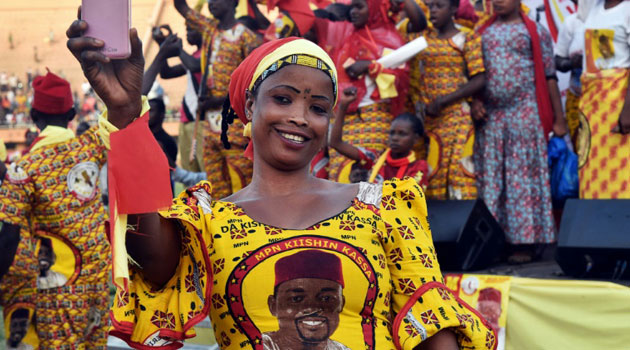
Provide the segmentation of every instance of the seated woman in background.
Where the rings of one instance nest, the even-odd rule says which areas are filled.
[[[341,184],[312,177],[308,164],[326,140],[329,122],[337,97],[337,71],[325,51],[305,39],[289,38],[270,42],[253,51],[233,74],[229,92],[231,108],[224,110],[227,121],[235,116],[251,126],[252,146],[246,153],[254,158],[254,175],[251,184],[225,199],[211,198],[211,185],[204,181],[182,193],[167,210],[129,216],[130,231],[113,239],[124,240],[134,262],[128,284],[118,288],[112,311],[112,333],[135,347],[171,349],[194,334],[192,327],[209,314],[221,349],[456,349],[460,348],[495,349],[495,333],[478,313],[456,297],[444,284],[431,239],[424,196],[415,180],[392,180],[381,184]],[[80,35],[88,25],[77,19],[68,30],[68,47],[80,61],[85,75],[108,107],[109,130],[127,127],[125,133],[140,129],[146,117],[135,120],[142,106],[140,91],[143,63],[141,45],[134,29],[131,33],[133,52],[130,58],[113,64],[97,50],[102,44]],[[114,249],[115,261],[128,258]]]
[[[404,113],[397,116],[390,125],[388,147],[376,161],[375,152],[368,149],[354,146],[342,140],[342,135],[347,107],[356,99],[356,88],[346,88],[341,95],[331,134],[329,146],[333,148],[338,152],[353,161],[340,170],[340,179],[348,177],[351,183],[367,181],[374,183],[381,183],[385,180],[400,179],[408,176],[412,178],[425,189],[427,185],[428,166],[425,160],[417,160],[413,148],[417,141],[424,136],[422,123],[417,117],[409,113]]]

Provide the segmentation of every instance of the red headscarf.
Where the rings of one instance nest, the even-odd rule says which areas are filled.
[[[262,59],[279,47],[286,43],[299,39],[295,37],[290,37],[265,43],[251,52],[241,63],[233,73],[231,77],[229,88],[229,100],[231,107],[238,118],[245,124],[249,122],[245,114],[246,93],[252,81],[256,68]]]
[[[276,7],[283,11],[286,11],[297,27],[300,35],[302,36],[308,32],[314,24],[315,16],[309,5],[309,2],[304,0],[268,0],[268,9],[272,9]]]
[[[553,129],[553,124],[554,114],[549,93],[543,60],[542,48],[540,38],[538,32],[536,23],[528,17],[525,13],[521,11],[520,15],[530,35],[532,44],[532,54],[534,62],[535,80],[537,104],[539,112],[539,116],[543,129],[546,138]],[[485,30],[496,21],[498,16],[495,14],[479,27],[478,32],[481,36]]]
[[[324,42],[324,47],[331,46],[331,56],[336,65],[339,76],[339,92],[350,86],[354,86],[358,89],[356,101],[347,109],[351,113],[356,111],[359,103],[367,92],[364,79],[362,78],[356,80],[352,79],[347,75],[343,66],[350,59],[355,61],[364,60],[376,60],[382,57],[385,48],[396,49],[406,44],[398,32],[392,19],[388,14],[390,7],[390,0],[365,0],[369,10],[369,15],[367,23],[364,27],[356,29],[350,22],[329,23],[329,33],[322,36],[329,41],[334,37],[336,42]],[[392,111],[395,115],[403,108],[404,98],[407,92],[409,80],[407,67],[403,68],[387,69],[383,72],[395,75],[398,97],[391,100]],[[375,100],[379,100],[378,88],[371,97]],[[333,30],[336,35],[331,35]]]
[[[279,60],[294,55],[303,55],[318,58],[317,68],[328,73],[333,83],[335,103],[337,98],[337,74],[334,70],[333,62],[324,50],[315,44],[305,39],[294,37],[290,37],[268,42],[253,50],[241,63],[233,73],[230,81],[228,98],[225,103],[222,112],[224,127],[231,123],[234,117],[238,117],[244,124],[250,123],[245,113],[246,93],[259,78],[263,79],[269,75],[264,72]],[[244,154],[251,159],[254,155],[251,141]],[[229,143],[223,134],[222,139],[225,147],[229,148]]]

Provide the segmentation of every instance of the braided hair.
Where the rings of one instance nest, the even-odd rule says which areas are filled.
[[[231,149],[231,145],[228,138],[228,131],[229,125],[233,124],[234,121],[237,116],[233,109],[232,110],[230,99],[228,94],[223,104],[222,112],[221,129],[221,141],[225,149]]]
[[[397,121],[398,120],[403,121],[407,121],[411,123],[413,132],[417,134],[420,138],[424,136],[424,127],[423,123],[418,117],[413,114],[407,112],[399,114],[397,117],[395,117],[393,121]]]

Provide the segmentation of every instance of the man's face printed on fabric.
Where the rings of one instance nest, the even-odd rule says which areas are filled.
[[[29,321],[28,317],[29,313],[27,309],[18,309],[13,312],[10,319],[9,330],[10,333],[7,342],[9,347],[16,348],[21,342],[26,335],[28,328]]]
[[[317,343],[327,341],[337,328],[339,324],[339,315],[343,308],[345,303],[342,286],[338,282],[314,278],[300,278],[287,281],[277,286],[275,293],[269,297],[269,307],[272,314],[278,319],[279,325],[278,336],[297,339],[303,343]]]
[[[54,253],[52,249],[52,242],[46,238],[42,238],[38,256],[39,265],[40,269],[40,275],[45,276],[51,267],[54,263],[55,259]]]

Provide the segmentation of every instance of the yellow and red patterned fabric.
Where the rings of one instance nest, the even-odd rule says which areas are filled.
[[[248,138],[243,136],[244,124],[239,120],[235,120],[233,124],[229,126],[228,133],[228,138],[232,147],[231,149],[225,149],[223,145],[219,134],[215,133],[208,126],[204,127],[203,135],[204,145],[203,149],[204,171],[206,172],[208,181],[217,184],[214,188],[215,198],[224,198],[238,191],[247,185],[251,180],[253,172],[253,161],[242,154],[250,142]]]
[[[630,74],[630,69],[610,69],[600,71],[595,73],[583,72],[582,79],[582,95],[580,101],[580,127],[578,139],[580,198],[589,199],[630,199],[630,162],[628,156],[630,152],[630,135],[610,132],[617,125],[619,116],[623,107]]]
[[[388,103],[376,103],[357,109],[357,113],[349,114],[345,117],[342,140],[354,146],[364,148],[374,152],[377,157],[384,152],[387,147],[389,129],[394,116],[390,113],[390,109]],[[335,149],[329,149],[330,158],[329,173],[329,179],[336,181],[344,181],[340,176],[343,169],[352,161],[340,154]]]
[[[274,285],[277,262],[282,258],[313,250],[330,255],[341,262],[343,284],[332,283],[341,289],[343,304],[332,298],[319,299],[321,303],[337,301],[336,311],[329,314],[301,312],[309,307],[302,302],[312,290],[294,290],[293,310],[299,310],[288,323],[305,331],[325,330],[319,340],[334,349],[414,349],[417,345],[440,330],[450,328],[457,333],[461,348],[480,349],[496,349],[496,335],[478,313],[456,297],[444,284],[431,239],[424,194],[414,179],[387,181],[381,185],[362,183],[355,198],[347,210],[302,230],[279,228],[255,221],[235,204],[212,200],[210,183],[203,182],[181,194],[170,209],[160,214],[166,218],[177,220],[181,223],[182,244],[180,263],[174,276],[161,290],[153,290],[136,270],[132,272],[129,290],[119,289],[112,310],[113,335],[119,336],[138,349],[174,349],[181,346],[181,340],[194,336],[193,326],[209,314],[221,349],[273,349],[275,338],[287,323],[276,317],[280,312],[270,306],[282,287]],[[301,280],[305,283],[313,276],[304,276]],[[296,332],[281,334],[290,337]],[[316,279],[330,284],[329,280]]]
[[[11,326],[13,316],[16,311],[21,312],[28,311],[28,317],[21,316],[21,318],[26,318],[21,325],[27,330],[20,342],[23,346],[27,344],[36,349],[39,342],[35,327],[35,314],[37,291],[37,278],[39,271],[37,256],[38,246],[38,240],[32,236],[28,230],[21,230],[20,234],[20,238],[12,264],[6,274],[3,275],[0,281],[0,304],[3,308],[3,315],[5,330],[5,337],[10,340],[13,330]]]
[[[565,113],[569,130],[569,134],[573,142],[574,146],[577,146],[576,142],[580,124],[579,109],[580,95],[578,95],[569,89],[568,88],[566,92]]]
[[[96,349],[106,349],[106,334],[108,299],[107,281],[111,264],[109,244],[105,233],[104,224],[107,216],[102,203],[98,180],[99,170],[106,161],[106,148],[94,129],[90,129],[80,137],[35,149],[16,162],[10,165],[5,180],[0,188],[0,221],[20,225],[23,238],[37,239],[53,252],[48,252],[49,268],[44,271],[38,268],[34,277],[39,287],[33,302],[37,305],[37,329],[40,341],[40,349],[60,349],[68,347]],[[34,258],[28,248],[21,255],[29,259],[16,262],[22,264],[32,264]],[[40,247],[38,256],[41,263],[44,253]],[[46,275],[37,277],[39,272]]]
[[[208,93],[214,97],[227,97],[231,76],[239,65],[250,53],[263,42],[260,38],[242,24],[238,23],[228,30],[220,30],[217,26],[219,21],[205,17],[195,10],[189,10],[186,21],[194,28],[201,32],[203,37],[201,63],[202,70],[210,69],[206,83],[209,88]],[[242,154],[242,150],[237,154],[224,149],[220,139],[221,125],[221,115],[220,110],[207,113],[207,124],[204,122],[203,131],[198,131],[203,135],[204,141],[203,161],[206,174],[213,183],[222,185],[217,190],[217,196],[227,196],[245,186],[251,181],[252,165],[251,161]],[[236,148],[247,142],[242,136],[243,125],[238,122],[231,126],[228,133],[229,137]],[[210,49],[210,57],[207,56]]]
[[[262,40],[254,33],[239,22],[230,29],[226,30],[222,30],[218,29],[218,21],[204,16],[200,13],[193,10],[189,10],[186,20],[189,25],[200,32],[203,38],[201,52],[202,53],[201,60],[202,73],[208,65],[210,70],[208,77],[207,84],[209,88],[209,92],[215,97],[223,97],[227,95],[231,74],[251,51],[262,43]],[[210,49],[211,51],[210,57],[207,56]]]
[[[442,108],[438,117],[425,119],[425,128],[429,140],[428,157],[430,167],[429,182],[426,193],[429,198],[438,199],[475,199],[477,194],[472,157],[474,140],[474,127],[467,101],[461,100]],[[424,32],[428,47],[417,56],[417,64],[411,67],[419,77],[416,103],[421,107],[427,106],[438,98],[455,92],[468,82],[470,77],[485,72],[480,36],[473,33],[460,32],[449,39],[441,39],[435,30],[431,29]]]

